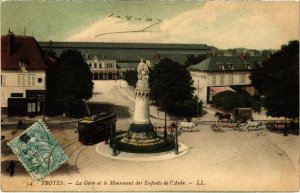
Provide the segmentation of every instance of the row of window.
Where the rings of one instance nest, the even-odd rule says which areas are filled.
[[[224,85],[225,81],[225,76],[224,74],[220,74],[219,77],[219,83],[220,85]],[[228,77],[228,82],[230,85],[234,84],[234,77],[236,77],[232,74],[229,74]],[[240,74],[239,77],[239,82],[241,83],[245,83],[246,81],[246,75],[244,74]],[[212,75],[212,85],[217,85],[217,75]]]
[[[234,64],[220,64],[219,67],[219,69],[224,70],[228,69],[229,70],[234,70],[235,69],[233,65]],[[245,68],[250,70],[251,69],[251,65],[249,64],[245,64]]]
[[[95,64],[89,63],[89,67],[92,68],[115,68],[115,67],[114,63],[104,63],[102,66],[101,63],[93,63]]]
[[[33,102],[34,103],[28,103],[27,106],[27,112],[32,113],[36,112],[40,112],[41,110],[41,103],[39,102],[37,102],[37,104]]]
[[[25,80],[26,76],[26,74],[19,74],[18,77],[18,86],[34,86],[36,85],[36,75],[34,74],[28,74],[27,85],[26,84]],[[42,83],[43,79],[41,78],[37,78],[37,83]]]
[[[26,74],[18,74],[17,82],[17,86],[35,86],[37,81],[37,83],[41,83],[43,82],[43,78],[38,77],[36,81],[36,75],[34,74],[28,74],[27,83],[26,85]],[[3,75],[1,75],[1,86],[6,86],[6,77]]]

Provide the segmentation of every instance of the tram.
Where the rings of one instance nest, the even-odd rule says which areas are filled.
[[[82,144],[87,145],[92,145],[98,143],[102,141],[108,141],[113,133],[115,133],[116,129],[116,115],[112,113],[102,112],[104,113],[98,113],[89,117],[84,118],[78,122],[78,128],[79,140]]]

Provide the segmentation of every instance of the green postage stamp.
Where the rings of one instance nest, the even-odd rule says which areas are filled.
[[[12,148],[13,152],[17,155],[19,159],[22,164],[30,174],[32,176],[37,180],[40,180],[55,170],[65,162],[69,159],[67,155],[54,137],[50,132],[44,122],[38,121],[32,125],[25,131],[21,134],[9,142],[8,141],[8,145]]]

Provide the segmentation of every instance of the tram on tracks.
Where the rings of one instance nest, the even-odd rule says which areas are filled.
[[[102,113],[98,113],[89,117],[86,117],[79,121],[78,120],[77,126],[78,128],[79,140],[82,144],[87,145],[92,145],[98,143],[102,141],[108,141],[116,131],[116,115],[112,113],[104,112]]]

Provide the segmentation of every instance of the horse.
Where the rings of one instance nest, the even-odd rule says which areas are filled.
[[[196,126],[196,124],[192,122],[179,122],[179,130],[183,129],[184,128],[188,128],[189,131],[191,131],[192,127]]]
[[[252,120],[250,121],[248,121],[246,127],[246,128],[248,131],[250,127],[254,127],[254,130],[257,130],[259,126],[262,126],[262,122],[256,122]]]
[[[227,122],[229,122],[231,117],[231,114],[230,113],[226,113],[216,112],[215,115],[215,117],[218,117],[218,122],[221,121],[223,121],[223,119],[227,119]]]

